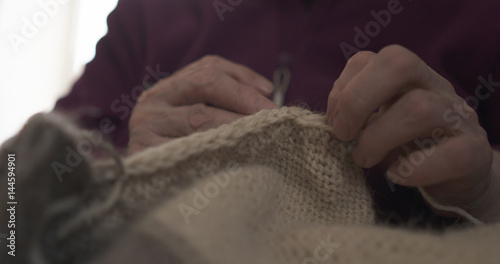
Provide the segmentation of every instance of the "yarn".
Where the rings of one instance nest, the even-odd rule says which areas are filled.
[[[325,123],[325,116],[302,109],[284,107],[276,110],[266,110],[218,128],[184,137],[124,158],[115,157],[109,161],[85,160],[85,180],[80,182],[79,188],[65,196],[48,198],[41,219],[28,219],[19,229],[26,228],[30,223],[41,222],[33,236],[27,238],[32,249],[28,255],[17,258],[17,263],[289,263],[500,263],[500,224],[488,224],[459,229],[453,228],[441,233],[376,225],[376,211],[361,168],[354,164],[351,157],[352,144],[339,141]],[[67,129],[49,114],[32,119],[14,140],[2,147],[1,154],[43,143],[33,139],[34,131],[38,131],[41,125],[63,135],[74,146],[79,139],[75,129]],[[48,170],[18,176],[28,183],[40,177],[57,177]],[[46,144],[48,160],[59,157],[65,146]],[[52,188],[36,189],[37,195],[51,196],[51,189],[60,188],[54,180]],[[466,212],[447,207],[441,207],[455,212],[467,217]],[[26,195],[22,202],[27,205],[35,196]],[[423,197],[431,204],[439,206],[423,192]],[[1,258],[2,263],[13,263],[11,258]],[[4,206],[6,197],[0,197],[0,201]],[[5,219],[4,213],[0,211],[0,218]],[[23,156],[18,152],[19,163]]]

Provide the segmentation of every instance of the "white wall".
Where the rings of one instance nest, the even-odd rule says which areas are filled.
[[[18,131],[29,117],[38,112],[51,110],[56,100],[69,91],[72,84],[80,75],[84,64],[91,60],[95,53],[95,44],[107,32],[106,17],[114,8],[118,0],[0,0],[0,144]]]

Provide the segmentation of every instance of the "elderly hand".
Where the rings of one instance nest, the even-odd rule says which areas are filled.
[[[459,97],[450,83],[430,68],[412,52],[400,46],[392,45],[381,50],[378,54],[370,52],[359,52],[350,59],[332,89],[328,100],[327,123],[332,126],[336,136],[345,141],[359,139],[352,153],[354,161],[366,169],[378,164],[387,169],[388,177],[397,184],[414,187],[421,187],[438,202],[444,205],[459,206],[481,221],[500,221],[500,154],[493,150],[488,141],[486,131],[479,125],[477,113]],[[446,214],[441,211],[435,210],[439,214]]]
[[[267,98],[271,95],[273,88],[272,84],[267,79],[244,66],[237,64],[216,56],[207,56],[194,62],[167,78],[162,80],[152,88],[146,91],[139,97],[137,105],[134,109],[129,124],[130,138],[128,146],[129,154],[133,153],[151,146],[155,146],[172,139],[185,136],[195,132],[217,127],[223,124],[229,123],[238,118],[255,113],[263,109],[272,109],[277,107]]]

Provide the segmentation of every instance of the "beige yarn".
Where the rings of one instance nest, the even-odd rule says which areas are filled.
[[[361,169],[354,164],[350,157],[350,144],[340,142],[332,135],[330,127],[324,124],[325,117],[299,108],[282,108],[278,110],[265,111],[209,131],[191,135],[139,153],[123,161],[123,173],[112,163],[95,163],[92,176],[87,188],[93,192],[80,194],[81,205],[67,217],[51,216],[54,231],[44,235],[62,241],[83,241],[87,244],[96,244],[98,248],[62,246],[60,250],[69,253],[67,258],[50,256],[37,239],[33,243],[32,263],[65,263],[77,259],[96,264],[109,263],[357,263],[500,263],[500,224],[492,224],[464,229],[452,229],[444,233],[422,232],[376,225],[372,200]]]

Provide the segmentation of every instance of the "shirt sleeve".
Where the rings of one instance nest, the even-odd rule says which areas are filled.
[[[86,67],[82,76],[74,85],[70,93],[56,103],[55,111],[63,112],[74,118],[79,125],[88,129],[99,129],[105,138],[112,141],[118,147],[126,146],[128,139],[128,120],[135,103],[134,97],[138,94],[130,94],[134,87],[143,86],[140,75],[143,71],[143,54],[144,48],[141,33],[143,29],[143,11],[142,1],[130,0],[120,0],[116,8],[109,16],[107,21],[109,30],[106,36],[99,41],[96,48],[96,56]]]

